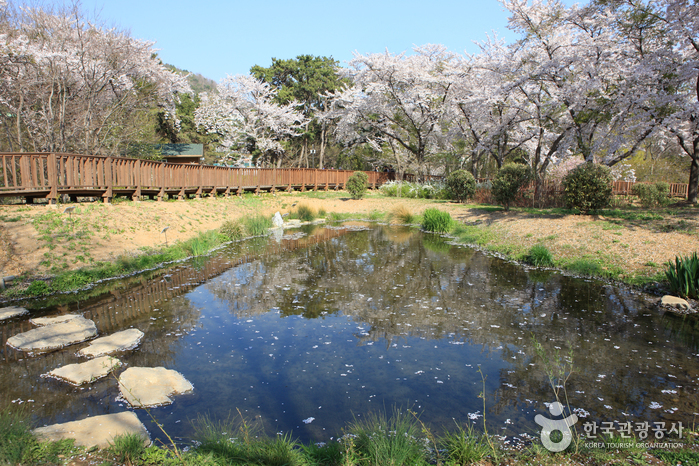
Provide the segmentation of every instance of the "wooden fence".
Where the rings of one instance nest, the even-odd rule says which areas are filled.
[[[275,168],[234,168],[170,163],[115,157],[51,153],[0,153],[0,197],[24,197],[30,204],[34,199],[44,198],[54,203],[60,195],[91,197],[101,197],[107,202],[116,195],[131,196],[134,200],[147,196],[161,200],[166,195],[183,199],[189,196],[241,194],[246,191],[307,190],[343,189],[353,170],[335,170]],[[367,172],[369,187],[374,189],[390,179],[390,173]]]

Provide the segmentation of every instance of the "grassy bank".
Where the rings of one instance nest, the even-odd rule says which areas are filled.
[[[35,267],[15,281],[15,286],[5,291],[0,297],[5,300],[39,296],[81,289],[98,281],[153,269],[168,263],[203,254],[227,241],[263,234],[271,214],[259,214],[277,210],[304,221],[320,216],[332,221],[364,219],[394,223],[422,225],[424,212],[434,208],[447,212],[455,219],[448,232],[460,242],[475,246],[508,259],[541,267],[557,268],[575,274],[616,280],[634,285],[645,285],[663,280],[667,262],[675,256],[640,260],[632,255],[641,246],[653,250],[665,242],[665,236],[682,236],[686,243],[697,243],[696,208],[643,209],[628,207],[604,210],[593,216],[576,215],[575,211],[560,209],[513,208],[507,213],[497,206],[456,204],[445,200],[397,199],[373,192],[361,201],[350,200],[344,192],[315,192],[256,196],[246,195],[241,198],[141,204],[124,201],[110,208],[99,205],[81,205],[71,217],[60,212],[41,210],[32,215],[28,207],[19,207],[0,218],[6,227],[23,223],[32,228],[43,253],[45,267]],[[113,243],[115,258],[108,260],[96,260],[96,243],[101,243],[102,253]],[[151,239],[151,244],[126,251],[123,245],[138,236]],[[558,229],[562,222],[575,223],[575,228],[560,233]],[[637,240],[640,231],[655,235],[647,241]],[[676,255],[689,254],[679,248]],[[165,234],[162,225],[172,226]],[[537,228],[522,229],[531,223]]]
[[[699,438],[696,430],[685,430],[681,439],[665,439],[676,448],[668,449],[648,449],[640,440],[611,437],[595,440],[595,444],[605,443],[604,447],[592,447],[575,433],[572,444],[561,453],[551,453],[535,438],[529,442],[513,446],[497,436],[484,434],[471,425],[456,425],[439,436],[420,420],[418,414],[409,410],[394,409],[391,413],[372,413],[355,419],[347,424],[340,438],[317,444],[298,442],[291,434],[278,434],[271,438],[252,426],[256,424],[238,415],[215,421],[205,416],[192,421],[195,436],[184,444],[145,447],[141,438],[135,435],[118,436],[108,448],[100,450],[75,447],[72,440],[56,442],[41,442],[31,433],[27,417],[21,413],[0,412],[0,464],[17,465],[89,464],[116,465],[210,465],[331,466],[440,465],[451,466],[471,464],[509,465],[513,464],[568,465],[646,464],[663,465],[699,465]]]

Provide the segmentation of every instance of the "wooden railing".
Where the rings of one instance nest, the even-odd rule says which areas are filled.
[[[55,202],[59,195],[101,197],[106,201],[117,195],[125,195],[137,199],[145,195],[162,200],[166,194],[181,199],[191,195],[198,197],[205,195],[240,193],[245,191],[308,190],[342,189],[354,171],[348,170],[338,170],[263,168],[234,168],[184,164],[175,164],[135,159],[71,154],[43,153],[0,153],[0,197],[25,197],[28,203],[39,197]],[[388,180],[390,173],[367,172],[369,187],[376,188]]]

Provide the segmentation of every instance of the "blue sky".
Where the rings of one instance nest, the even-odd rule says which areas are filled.
[[[137,0],[82,0],[83,10],[89,14],[97,11],[104,22],[130,30],[133,37],[155,41],[162,61],[218,81],[228,74],[247,74],[253,65],[270,66],[272,57],[284,59],[304,54],[333,57],[344,66],[355,50],[363,54],[384,52],[386,48],[392,53],[408,51],[415,45],[431,43],[445,45],[454,52],[478,52],[473,41],[482,41],[493,31],[510,41],[516,37],[506,28],[508,14],[497,0],[390,0],[355,0],[347,2],[308,0],[229,1]]]

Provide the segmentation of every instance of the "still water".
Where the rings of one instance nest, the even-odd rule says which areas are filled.
[[[532,337],[540,343],[550,358],[573,351],[573,371],[565,386],[571,407],[586,422],[678,422],[687,427],[698,417],[699,327],[696,320],[663,313],[639,293],[597,281],[574,278],[547,271],[529,270],[465,247],[449,244],[447,239],[403,227],[375,226],[310,227],[295,235],[235,243],[207,258],[180,265],[157,275],[69,304],[29,303],[33,316],[78,312],[95,321],[102,336],[134,326],[146,334],[138,349],[117,356],[128,366],[163,367],[180,371],[195,387],[192,394],[176,396],[173,404],[151,410],[170,435],[186,440],[192,436],[190,420],[204,413],[215,419],[241,414],[264,426],[266,433],[289,432],[303,441],[325,441],[342,435],[342,428],[355,417],[397,406],[421,412],[421,420],[437,430],[469,422],[482,429],[484,412],[490,431],[508,436],[537,435],[536,414],[548,415],[546,404],[555,400],[541,357],[534,351]],[[0,408],[20,405],[32,413],[38,426],[129,409],[118,398],[117,381],[110,376],[82,389],[40,376],[52,369],[81,360],[75,354],[84,344],[43,355],[30,356],[12,351],[3,344],[11,336],[32,327],[25,318],[0,324]],[[161,435],[144,410],[136,411],[155,439]]]

